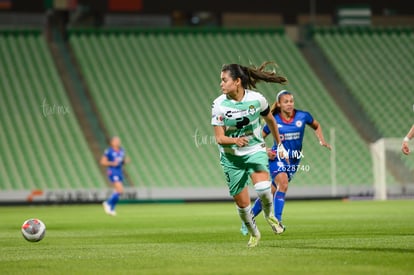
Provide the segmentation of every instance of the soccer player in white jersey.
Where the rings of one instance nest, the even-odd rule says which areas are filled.
[[[404,138],[402,143],[402,147],[401,149],[403,153],[403,154],[408,155],[410,152],[409,146],[409,142],[414,136],[414,123],[411,128],[407,134]]]
[[[287,157],[286,151],[281,143],[277,126],[267,101],[263,95],[252,90],[258,81],[278,83],[287,83],[287,78],[278,75],[273,71],[266,71],[265,67],[272,62],[265,62],[259,68],[243,66],[238,64],[230,64],[222,66],[221,75],[221,87],[223,94],[214,100],[212,107],[212,123],[220,152],[220,160],[229,189],[229,193],[233,197],[238,209],[238,214],[251,235],[247,247],[256,247],[261,236],[251,212],[250,199],[248,188],[249,176],[252,181],[255,189],[261,201],[265,218],[276,234],[283,232],[283,228],[279,224],[273,213],[270,174],[269,176],[268,159],[265,143],[261,133],[262,129],[260,121],[260,117],[264,118],[274,138],[279,143],[278,152],[282,158]]]
[[[275,216],[278,220],[280,225],[284,228],[282,224],[282,214],[285,202],[285,196],[288,189],[288,184],[292,179],[294,175],[300,168],[300,163],[302,156],[302,145],[306,127],[307,125],[313,129],[320,145],[330,150],[331,147],[325,140],[320,123],[307,111],[295,109],[293,95],[290,91],[282,90],[277,94],[276,99],[271,109],[271,113],[274,117],[278,125],[280,135],[284,148],[288,150],[289,162],[285,159],[278,159],[275,151],[280,141],[276,140],[271,150],[268,151],[270,172],[272,179],[272,193],[274,194],[273,203]],[[258,215],[262,209],[259,197],[255,202],[252,208],[252,212],[254,216]],[[265,139],[270,133],[270,128],[266,124],[262,134]],[[241,233],[247,235],[248,231],[244,224],[242,224]]]

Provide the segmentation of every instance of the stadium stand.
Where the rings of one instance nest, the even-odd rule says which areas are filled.
[[[414,55],[414,51],[411,46],[414,41],[414,32],[410,29],[402,29],[394,28],[390,29],[360,28],[320,28],[315,34],[315,40],[323,51],[340,76],[351,93],[362,105],[384,137],[404,136],[407,122],[411,120],[413,108],[413,95],[412,88],[414,84],[411,74],[413,67],[411,61]]]
[[[72,30],[70,34],[70,44],[89,87],[92,98],[110,133],[120,135],[134,163],[125,169],[137,186],[178,187],[222,187],[225,183],[219,164],[218,153],[210,123],[210,104],[220,94],[219,73],[223,63],[259,64],[266,60],[275,60],[290,82],[287,86],[260,84],[259,89],[271,103],[279,89],[290,89],[296,96],[296,108],[310,111],[322,124],[326,138],[330,141],[330,130],[335,129],[335,159],[332,163],[331,154],[320,146],[310,127],[305,138],[303,165],[308,171],[298,172],[294,182],[295,186],[329,186],[336,181],[339,189],[348,190],[353,187],[372,185],[372,164],[368,147],[333,101],[296,46],[281,30],[197,30],[124,30]]]
[[[371,119],[383,137],[389,138],[394,137],[402,137],[406,134],[407,125],[411,125],[413,112],[413,103],[414,94],[412,90],[414,83],[411,73],[414,68],[412,62],[414,55],[413,45],[414,41],[414,29],[398,27],[388,28],[364,28],[360,27],[344,28],[321,27],[314,30],[314,39],[325,55],[353,97],[359,102]],[[394,157],[398,166],[405,165],[409,169],[414,168],[414,160],[399,155]],[[390,175],[386,182],[393,183],[397,181]]]
[[[97,166],[97,160],[93,157],[86,141],[80,128],[55,67],[44,37],[39,30],[2,30],[0,34],[0,88],[2,96],[0,103],[0,130],[2,134],[0,141],[0,149],[2,153],[0,168],[1,179],[0,184],[0,190],[66,189],[106,187],[106,183]]]

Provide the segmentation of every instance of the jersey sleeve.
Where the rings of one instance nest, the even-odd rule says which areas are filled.
[[[267,124],[263,127],[263,130],[268,136],[271,132]]]
[[[110,160],[111,154],[110,155],[110,150],[108,149],[106,149],[103,154],[103,156],[104,156],[109,160]]]
[[[212,117],[211,124],[214,126],[224,126],[224,115],[221,110],[220,105],[217,101],[218,100],[215,100],[212,105]]]
[[[312,124],[314,120],[313,116],[308,112],[304,112],[305,114],[305,123],[308,125]]]
[[[268,115],[267,114],[270,110],[270,107],[267,100],[266,99],[262,94],[259,94],[259,99],[261,110],[261,115]],[[263,127],[263,130],[267,135],[271,133],[271,132],[267,124]],[[266,114],[264,112],[268,112]]]
[[[270,109],[268,102],[264,96],[262,94],[258,93],[258,97],[260,104],[261,115],[264,112],[268,111],[269,107]],[[267,116],[267,113],[266,114]]]

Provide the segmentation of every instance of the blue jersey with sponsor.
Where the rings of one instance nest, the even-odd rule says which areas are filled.
[[[124,163],[125,156],[125,152],[123,148],[119,148],[118,151],[111,147],[110,147],[105,150],[104,155],[108,160],[109,161],[117,161],[119,165],[113,166],[108,166],[107,168],[107,172],[108,176],[113,176],[115,175],[122,176],[122,167]]]
[[[302,155],[302,146],[304,135],[306,125],[312,124],[314,120],[311,114],[307,112],[299,110],[295,110],[294,116],[288,121],[282,118],[279,113],[274,116],[277,123],[281,141],[289,154],[289,159],[300,159]],[[270,130],[266,124],[263,130],[266,134],[270,134]],[[277,144],[275,140],[272,150],[277,150]]]

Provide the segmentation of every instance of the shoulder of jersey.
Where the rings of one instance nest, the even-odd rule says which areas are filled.
[[[246,90],[248,94],[254,96],[258,96],[256,95],[262,96],[262,94],[256,91],[251,90],[247,89]]]
[[[256,99],[265,98],[263,94],[259,92],[251,90],[246,90],[248,91],[247,98],[252,99]]]
[[[225,100],[227,97],[225,94],[223,94],[219,96],[213,101],[213,104],[216,104]]]
[[[309,112],[301,110],[296,110],[296,114],[305,115],[309,114]]]

